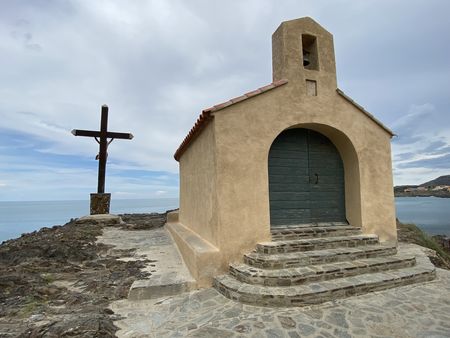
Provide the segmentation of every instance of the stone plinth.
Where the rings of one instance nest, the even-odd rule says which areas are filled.
[[[76,220],[76,224],[90,224],[95,225],[112,226],[124,224],[124,223],[121,217],[117,215],[107,214],[97,214],[95,215],[90,215],[81,217]]]
[[[167,223],[178,223],[179,219],[179,210],[175,210],[171,212],[168,212],[167,215]]]
[[[105,214],[109,214],[111,194],[109,193],[91,193],[90,196],[90,215]]]

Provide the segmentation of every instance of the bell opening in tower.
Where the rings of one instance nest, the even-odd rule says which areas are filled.
[[[302,50],[303,68],[310,70],[319,70],[318,63],[317,41],[316,37],[308,34],[302,34]]]

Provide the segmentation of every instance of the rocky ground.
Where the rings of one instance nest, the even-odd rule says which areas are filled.
[[[6,241],[0,245],[0,337],[114,337],[117,329],[112,322],[118,317],[107,307],[110,302],[127,297],[128,289],[135,279],[143,279],[147,275],[140,271],[146,261],[123,261],[117,259],[132,255],[133,250],[116,250],[104,244],[96,243],[96,237],[101,235],[104,224],[81,223],[75,219],[63,226],[56,226],[24,235],[17,239]],[[113,225],[132,231],[162,227],[166,220],[166,214],[126,214],[121,216],[125,224]]]
[[[417,225],[412,224],[402,223],[397,220],[397,228],[398,240],[399,242],[416,244],[427,248],[433,250],[434,254],[429,256],[430,259],[435,266],[441,268],[445,269],[450,270],[450,251],[444,247],[434,238],[428,235],[416,226]]]
[[[110,310],[110,303],[127,297],[128,289],[135,280],[150,277],[149,273],[141,272],[145,264],[151,261],[122,259],[133,255],[134,250],[121,250],[95,241],[102,233],[102,228],[106,226],[114,226],[130,231],[147,230],[160,227],[166,222],[166,213],[162,214],[126,214],[121,216],[124,223],[111,225],[73,220],[65,225],[46,228],[0,244],[0,337],[114,337],[117,329],[113,322],[121,317]],[[439,252],[432,261],[437,265],[447,269],[450,265],[450,260],[444,251],[440,250],[430,238],[412,225],[398,224],[399,240],[428,247]]]

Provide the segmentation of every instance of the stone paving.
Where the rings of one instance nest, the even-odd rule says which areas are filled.
[[[122,258],[122,260],[146,260],[147,264],[143,271],[149,273],[149,277],[146,279],[134,281],[130,289],[128,296],[129,299],[147,299],[176,294],[195,289],[196,283],[190,274],[183,261],[167,230],[163,228],[148,230],[130,231],[112,227],[103,229],[103,235],[97,238],[97,242],[113,246],[112,250],[128,250],[133,249],[134,253],[133,257]]]
[[[272,229],[271,234],[281,239],[257,243],[256,248],[252,253],[244,255],[244,264],[230,264],[228,273],[214,277],[213,285],[218,291],[229,299],[256,306],[306,306],[362,294],[372,291],[379,291],[395,287],[434,280],[436,273],[435,268],[428,258],[418,259],[413,255],[397,253],[397,248],[393,247],[393,254],[385,255],[389,250],[373,252],[373,247],[381,247],[377,235],[362,234],[360,229],[352,226],[335,225],[330,222],[314,225]],[[264,261],[274,263],[274,256],[280,261],[275,264],[297,265],[279,269],[259,268]],[[357,247],[370,247],[369,251],[365,250],[364,255],[372,251],[372,257],[357,258],[353,249]],[[306,264],[314,255],[317,259],[315,264]]]
[[[361,234],[361,228],[348,225],[349,224],[337,225],[331,225],[335,223],[330,222],[325,226],[314,226],[306,227],[304,223],[301,227],[296,228],[292,226],[287,228],[286,227],[282,227],[271,229],[272,239],[274,241],[285,240],[298,239],[302,237],[308,238],[321,237],[327,237],[331,235],[336,236],[341,236],[355,234],[353,235]]]
[[[298,337],[420,337],[427,338],[450,337],[450,271],[437,269],[437,277],[434,281],[391,289],[307,307],[275,308],[246,305],[227,299],[211,288],[158,299],[138,301],[122,300],[113,303],[110,308],[124,319],[114,322],[120,329],[118,337]],[[413,254],[418,258],[425,256],[421,248],[411,244],[402,244],[399,249],[402,253]]]
[[[360,259],[384,256],[395,255],[397,251],[395,246],[391,245],[375,244],[377,245],[367,245],[359,247],[354,247],[350,248],[346,247],[342,248],[336,248],[317,251],[310,251],[275,254],[268,255],[259,253],[255,251],[244,255],[244,263],[258,268],[273,269],[279,269],[310,265],[329,263],[342,261],[346,261],[354,259]]]
[[[307,238],[295,240],[275,241],[258,243],[256,246],[256,251],[260,253],[271,254],[295,252],[304,251],[326,249],[341,247],[352,247],[364,245],[378,244],[378,235],[348,235],[346,236],[314,238]]]

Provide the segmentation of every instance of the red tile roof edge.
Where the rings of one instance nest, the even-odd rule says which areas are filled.
[[[188,146],[201,132],[213,118],[210,112],[203,110],[196,122],[182,142],[176,151],[174,155],[175,160],[178,162],[182,155],[188,147]]]
[[[274,82],[238,97],[233,98],[227,101],[213,106],[209,108],[203,110],[196,122],[180,145],[176,151],[174,155],[175,160],[178,161],[186,150],[191,142],[200,135],[201,132],[213,118],[211,114],[242,101],[255,96],[261,94],[278,87],[288,83],[288,80],[282,79]]]

